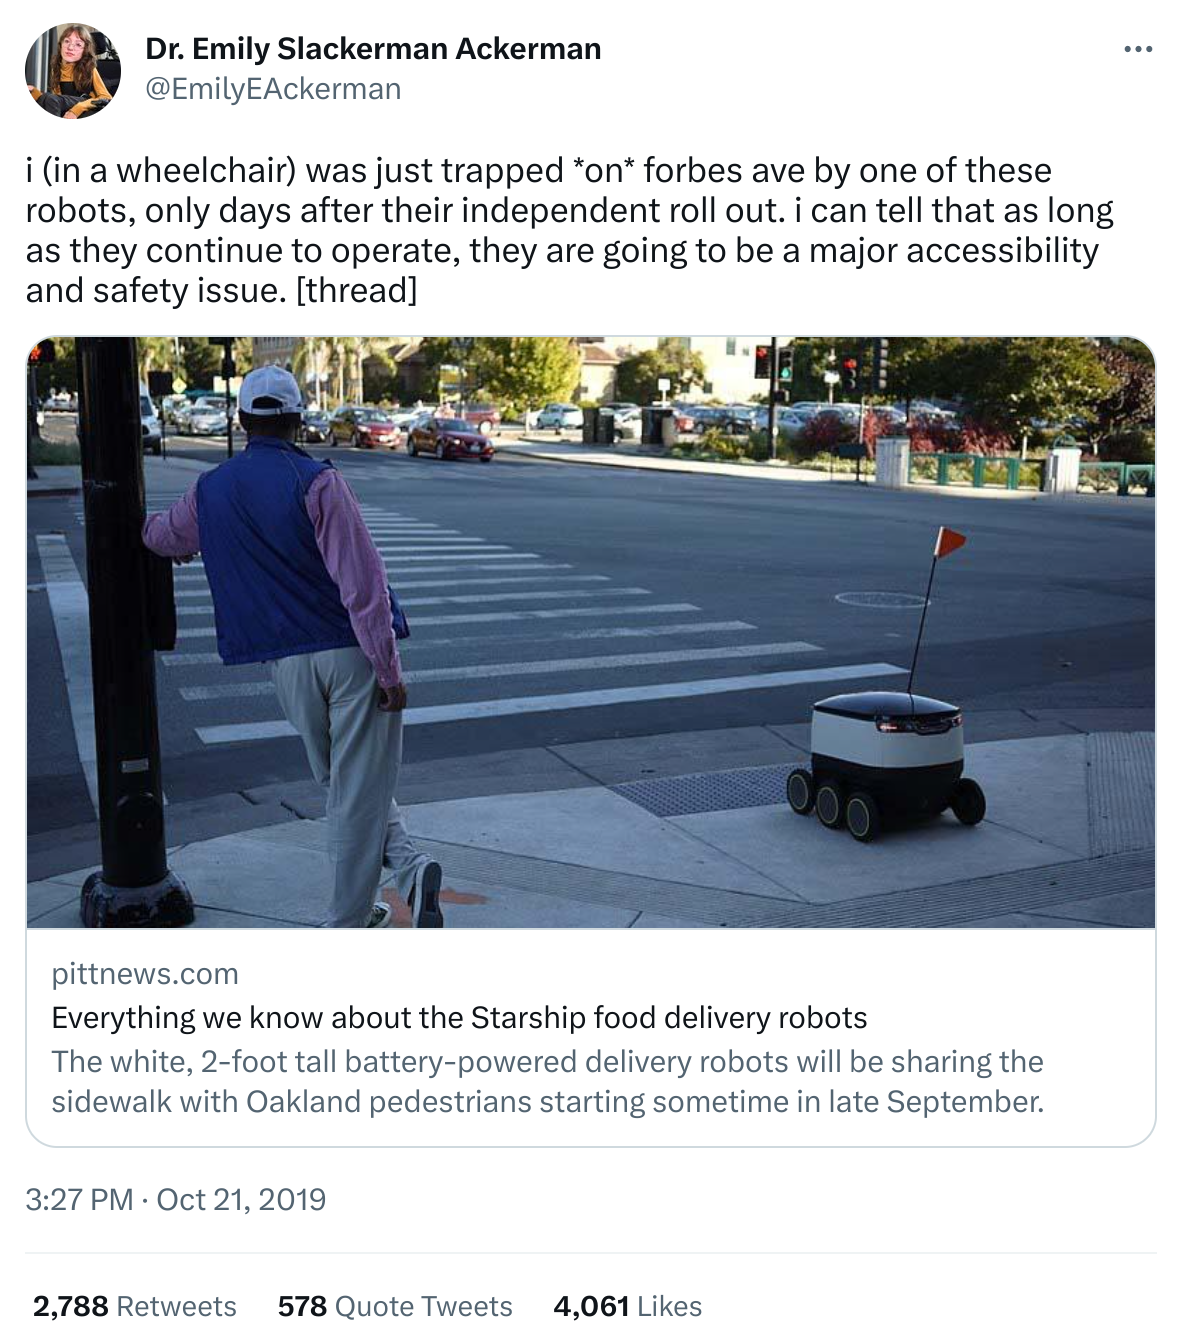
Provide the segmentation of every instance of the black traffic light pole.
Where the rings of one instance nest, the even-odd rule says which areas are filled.
[[[767,421],[767,425],[769,452],[769,459],[775,460],[776,454],[776,397],[778,389],[778,348],[777,337],[772,337],[770,345],[769,366],[769,387]]]
[[[153,645],[166,645],[166,624],[171,607],[171,565],[151,555],[143,545],[144,489],[136,346],[132,338],[78,337],[77,346],[79,397],[78,430],[82,463],[102,870],[89,876],[82,889],[81,918],[88,927],[186,926],[194,920],[193,903],[183,883],[167,869]]]

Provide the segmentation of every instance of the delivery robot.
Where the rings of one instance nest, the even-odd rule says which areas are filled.
[[[871,842],[886,825],[937,817],[949,809],[965,825],[974,826],[985,818],[986,800],[979,783],[964,776],[963,715],[957,705],[913,693],[912,689],[936,562],[965,543],[963,536],[941,527],[937,541],[907,691],[870,691],[833,696],[813,704],[811,738],[811,768],[797,767],[787,776],[787,802],[796,814],[807,815],[813,811],[827,829],[846,828],[857,841]]]

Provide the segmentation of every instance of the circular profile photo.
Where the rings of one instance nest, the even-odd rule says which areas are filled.
[[[62,120],[71,121],[93,117],[106,108],[118,91],[122,64],[113,43],[106,34],[85,23],[65,23],[49,28],[33,44],[26,59],[26,81],[30,94],[43,111]]]

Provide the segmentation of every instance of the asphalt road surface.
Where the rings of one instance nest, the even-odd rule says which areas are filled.
[[[412,638],[401,647],[411,682],[406,754],[414,762],[556,743],[805,720],[815,699],[862,686],[904,687],[936,530],[941,523],[966,532],[969,546],[940,564],[915,689],[977,710],[1151,706],[1154,699],[1154,531],[1152,506],[1140,499],[1066,502],[887,492],[846,482],[790,484],[512,460],[478,464],[316,448],[334,456],[360,500],[411,622]],[[222,667],[216,656],[210,595],[199,564],[177,572],[180,638],[175,652],[160,656],[158,681],[165,784],[170,800],[190,800],[308,776],[301,747],[282,721],[264,666]],[[86,572],[80,498],[29,500],[29,831],[41,832],[93,820],[66,669],[71,663],[69,621],[52,611],[42,563],[61,548]],[[160,474],[149,461],[148,509],[167,506],[193,475]]]

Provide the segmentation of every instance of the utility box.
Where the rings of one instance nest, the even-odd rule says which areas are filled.
[[[582,442],[587,445],[596,444],[602,440],[600,433],[600,418],[602,411],[593,407],[583,409],[582,424]]]
[[[908,437],[883,437],[877,441],[875,449],[875,474],[874,481],[876,485],[897,489],[908,487],[909,477],[910,443]]]
[[[1078,446],[1055,446],[1051,450],[1047,459],[1044,477],[1043,491],[1050,494],[1071,495],[1078,492],[1082,451]]]
[[[607,408],[595,411],[597,419],[597,435],[595,440],[600,444],[614,445],[616,432],[615,427],[615,413]]]

